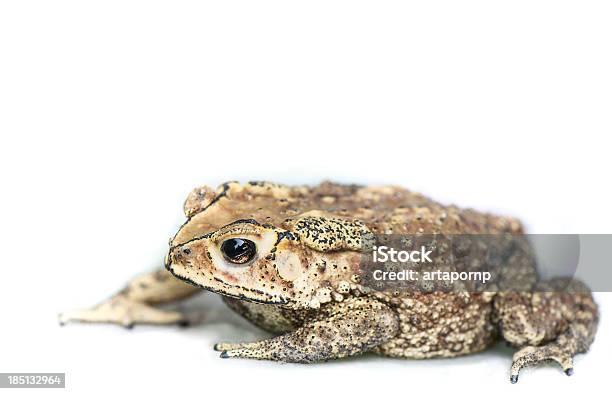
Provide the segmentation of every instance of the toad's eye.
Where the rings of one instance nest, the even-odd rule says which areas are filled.
[[[256,246],[254,242],[250,240],[241,238],[232,238],[224,241],[221,246],[221,251],[226,259],[230,262],[236,264],[246,264],[256,255]]]

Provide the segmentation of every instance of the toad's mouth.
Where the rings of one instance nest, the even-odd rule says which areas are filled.
[[[219,294],[223,296],[229,297],[255,303],[281,306],[289,304],[289,300],[280,295],[273,295],[257,289],[251,289],[244,286],[234,285],[227,283],[220,278],[214,276],[211,280],[215,282],[214,286],[201,283],[194,278],[194,273],[189,270],[180,264],[176,264],[170,253],[165,258],[164,264],[166,269],[175,277],[180,280],[193,286]],[[195,276],[199,276],[196,271]],[[209,278],[207,281],[211,281]]]

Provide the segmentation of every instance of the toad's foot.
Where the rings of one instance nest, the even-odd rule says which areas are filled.
[[[213,346],[215,351],[219,351],[221,352],[231,350],[238,349],[245,346],[247,344],[243,343],[233,343],[219,342],[221,343],[217,343]]]
[[[71,322],[102,323],[109,323],[121,325],[127,328],[131,328],[136,324],[144,324],[163,325],[176,324],[184,326],[188,325],[189,321],[183,313],[176,311],[167,311],[156,308],[139,301],[135,301],[122,294],[119,294],[91,309],[61,313],[59,316],[59,321],[61,325]]]
[[[517,383],[520,369],[525,365],[536,364],[549,360],[559,363],[567,375],[573,374],[573,356],[587,351],[594,339],[598,323],[598,309],[590,293],[584,284],[571,278],[557,278],[537,284],[532,293],[523,292],[519,293],[511,292],[500,293],[496,297],[494,306],[498,315],[502,335],[507,342],[519,348],[513,358],[510,382]]]
[[[68,322],[109,323],[117,324],[130,328],[135,324],[144,324],[167,325],[171,324],[188,325],[189,321],[183,313],[176,311],[169,311],[158,309],[153,306],[182,300],[198,293],[200,289],[182,282],[174,278],[166,270],[158,270],[140,276],[131,281],[125,288],[116,295],[91,309],[59,314],[59,321],[62,325]]]
[[[513,383],[517,383],[521,368],[527,365],[539,364],[546,361],[552,360],[558,363],[563,369],[566,375],[571,376],[573,373],[573,355],[570,351],[565,350],[556,343],[552,343],[544,346],[528,346],[518,351],[514,354],[511,369],[511,374],[510,381]]]

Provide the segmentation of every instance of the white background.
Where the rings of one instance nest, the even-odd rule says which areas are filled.
[[[309,366],[218,358],[211,345],[220,340],[250,340],[267,336],[234,315],[209,294],[194,302],[203,308],[205,324],[194,328],[136,328],[132,332],[111,326],[56,326],[56,314],[62,310],[90,306],[120,288],[132,275],[160,266],[168,239],[180,225],[182,200],[193,186],[232,180],[262,179],[293,184],[329,180],[398,184],[427,194],[441,201],[521,217],[533,233],[611,233],[610,144],[606,139],[612,128],[612,4],[608,1],[417,1],[99,1],[0,1],[0,236],[3,254],[0,275],[0,372],[67,372],[67,393],[109,392],[118,386],[128,392],[345,392],[533,392],[597,392],[608,382],[612,299],[608,294],[596,294],[603,313],[598,336],[590,354],[577,357],[574,377],[568,378],[553,366],[524,371],[517,386],[507,382],[511,351],[501,345],[482,354],[453,360],[412,361],[365,357]]]

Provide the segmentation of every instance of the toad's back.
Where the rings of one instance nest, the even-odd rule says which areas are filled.
[[[212,211],[201,226],[196,223],[190,224],[188,233],[179,240],[191,238],[199,233],[206,233],[213,226],[227,223],[228,217],[223,212],[231,212],[233,217],[250,218],[262,223],[268,223],[277,227],[287,227],[287,219],[315,211],[349,220],[360,220],[375,234],[477,234],[522,233],[522,226],[517,219],[481,213],[471,209],[461,209],[454,205],[442,205],[418,193],[412,192],[404,188],[392,186],[372,186],[344,185],[326,182],[316,186],[287,186],[264,182],[251,182],[244,185],[232,182],[223,185],[215,194],[210,190],[195,190],[187,201],[186,210],[190,209],[190,204],[197,207],[191,209],[201,209],[199,204],[208,205],[207,210]],[[214,200],[209,201],[200,197],[207,194],[214,196]],[[220,221],[212,224],[211,219]]]

